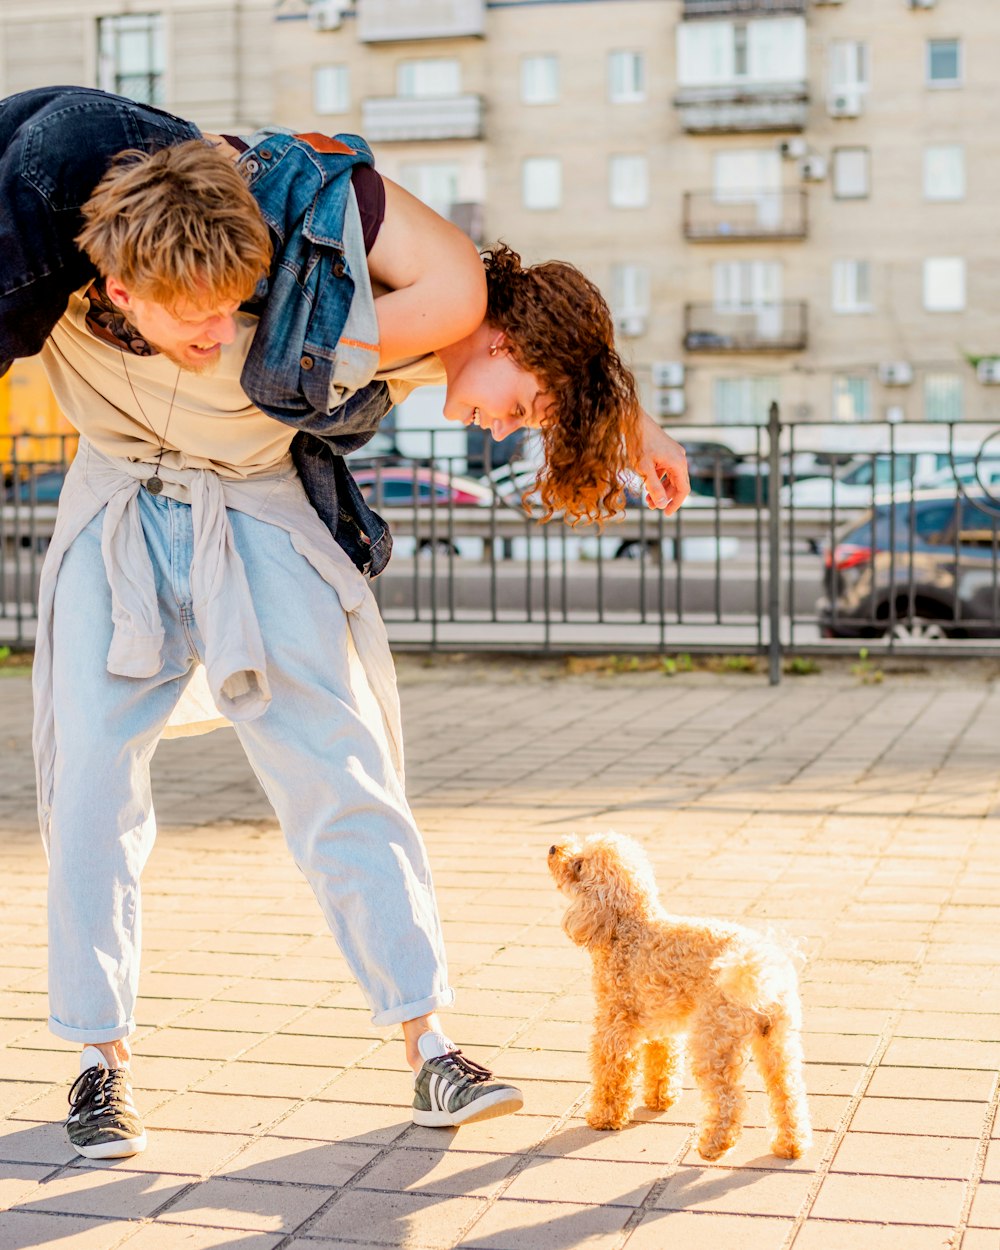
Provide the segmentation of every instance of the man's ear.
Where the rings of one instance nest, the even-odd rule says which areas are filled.
[[[111,302],[118,308],[125,312],[132,312],[132,300],[129,291],[118,277],[108,276],[105,281],[105,290]]]

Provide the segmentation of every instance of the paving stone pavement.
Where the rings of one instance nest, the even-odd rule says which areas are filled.
[[[46,1028],[44,861],[33,828],[28,679],[0,672],[0,1043],[5,1048],[0,1093],[0,1246],[106,1250],[303,1250],[334,1246],[485,1250],[717,1250],[1000,1250],[1000,971],[1000,800],[996,760],[1000,729],[1000,679],[984,665],[894,676],[868,685],[846,667],[769,688],[759,675],[559,674],[558,665],[405,660],[401,669],[410,794],[429,843],[459,999],[447,1021],[458,1043],[526,1090],[523,1113],[454,1131],[413,1127],[399,1036],[375,1029],[231,733],[162,744],[153,766],[161,835],[145,876],[145,956],[134,1074],[151,1136],[146,1154],[108,1165],[73,1156],[60,1124],[76,1059]],[[699,1101],[690,1087],[668,1113],[641,1112],[624,1132],[594,1133],[584,1122],[591,1001],[587,960],[560,932],[561,903],[546,874],[545,850],[560,834],[615,828],[639,838],[651,852],[668,908],[780,928],[803,942],[806,1069],[817,1144],[795,1164],[769,1155],[760,1082],[751,1071],[748,1126],[736,1149],[708,1165],[691,1148]]]

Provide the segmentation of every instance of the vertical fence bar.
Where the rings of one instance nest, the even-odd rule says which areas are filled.
[[[781,555],[780,502],[781,471],[780,440],[781,427],[778,402],[772,402],[769,409],[768,424],[769,448],[768,509],[769,575],[768,606],[769,630],[769,681],[772,686],[780,683],[782,662],[781,645]]]

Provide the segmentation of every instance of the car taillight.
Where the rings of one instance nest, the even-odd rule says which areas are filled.
[[[840,544],[831,551],[827,550],[825,557],[825,568],[834,568],[839,571],[860,565],[870,561],[873,553],[871,548],[852,544]]]

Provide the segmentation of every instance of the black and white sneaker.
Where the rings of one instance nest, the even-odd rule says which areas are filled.
[[[109,1068],[102,1052],[94,1047],[86,1047],[81,1056],[81,1072],[69,1091],[70,1114],[65,1123],[69,1139],[77,1153],[87,1158],[102,1159],[125,1157],[144,1151],[146,1145],[146,1136],[142,1120],[133,1103],[130,1070],[126,1067]]]
[[[415,1124],[432,1127],[451,1127],[496,1117],[517,1111],[523,1104],[523,1095],[519,1089],[495,1080],[491,1071],[467,1058],[441,1034],[429,1033],[419,1038],[418,1047],[424,1062],[416,1077],[412,1117]]]

